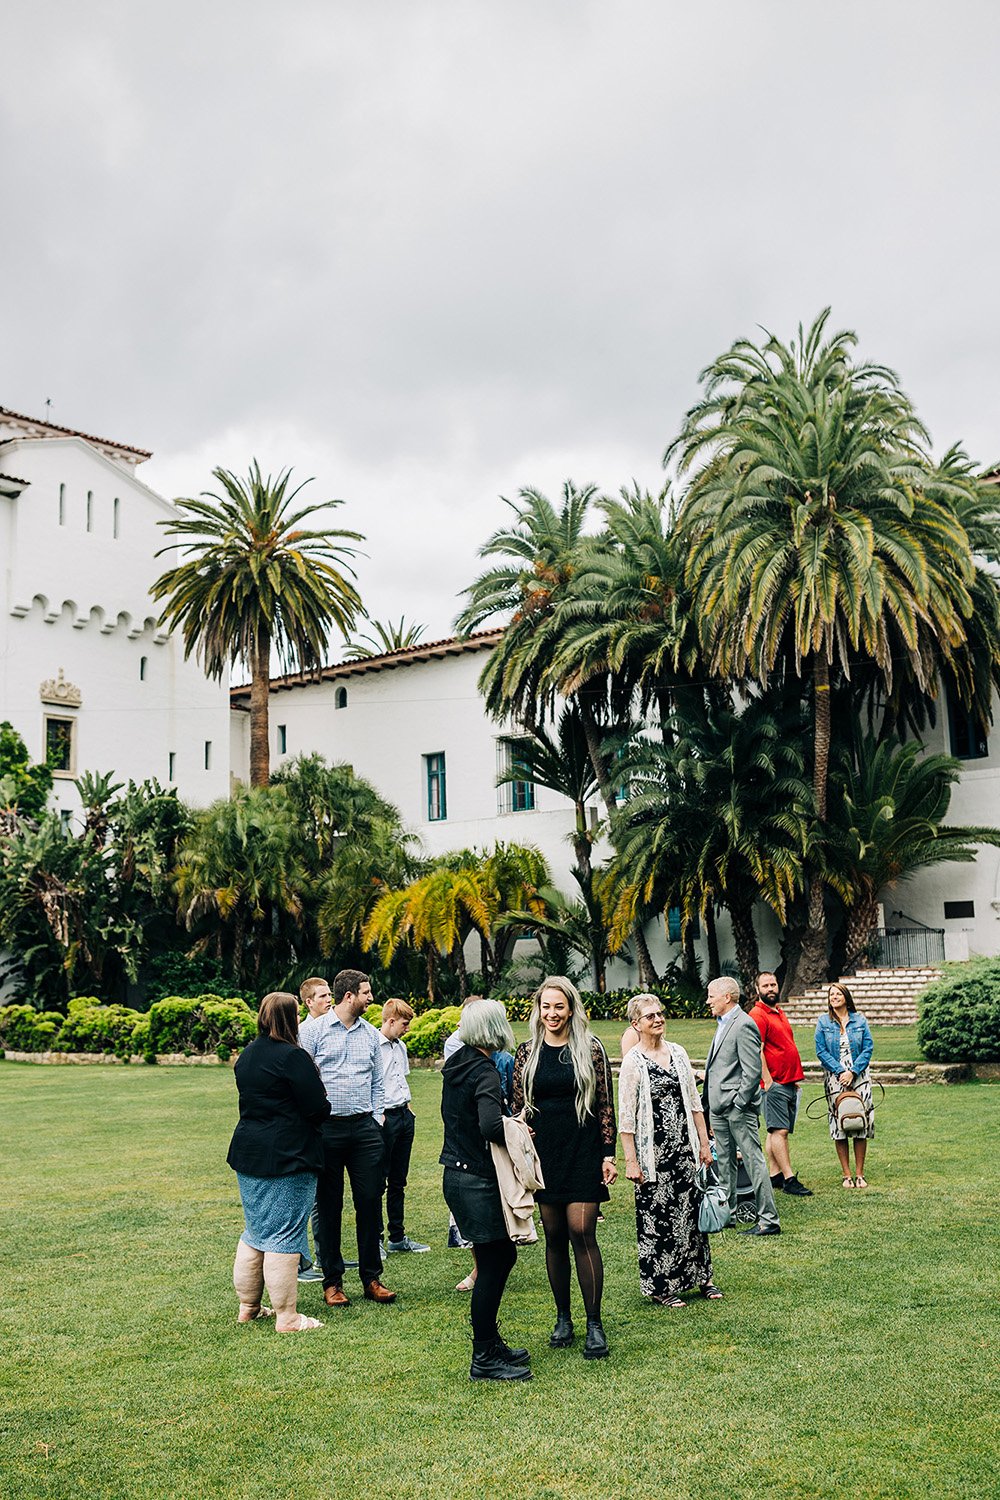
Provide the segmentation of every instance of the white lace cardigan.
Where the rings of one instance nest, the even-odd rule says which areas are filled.
[[[641,1047],[635,1046],[626,1055],[619,1074],[619,1133],[634,1134],[638,1161],[646,1182],[656,1182],[652,1102],[648,1068]],[[667,1041],[674,1070],[680,1082],[691,1149],[696,1163],[700,1158],[700,1141],[694,1118],[696,1113],[703,1113],[702,1101],[698,1094],[690,1059],[685,1049],[679,1044]]]

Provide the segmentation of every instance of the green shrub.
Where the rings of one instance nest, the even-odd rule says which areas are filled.
[[[174,996],[155,1002],[148,1013],[149,1035],[149,1050],[156,1054],[179,1052],[190,1054],[214,1052],[220,1045],[233,1049],[242,1049],[257,1033],[256,1014],[241,1000],[207,994],[191,998]]]
[[[379,1003],[374,1003],[368,1007],[364,1013],[364,1018],[372,1025],[377,1028],[380,1028],[382,1023],[382,1005]]]
[[[683,976],[672,973],[654,988],[664,1007],[667,1019],[692,1018],[703,1018],[707,1013],[704,991]],[[585,990],[580,992],[590,1020],[627,1020],[627,1005],[633,996],[643,992],[642,987],[636,986],[608,991],[604,994]],[[503,1003],[512,1022],[526,1022],[530,1016],[532,996],[496,993],[493,997]]]
[[[1000,1062],[1000,959],[982,959],[951,967],[943,979],[930,986],[923,992],[917,1030],[918,1043],[926,1058],[935,1062]]]
[[[150,1024],[148,1016],[142,1015],[134,1025],[132,1035],[132,1053],[146,1056],[150,1051],[151,1046],[150,1039]]]
[[[235,982],[231,967],[220,960],[203,955],[191,956],[178,952],[170,951],[154,955],[144,966],[142,977],[144,981],[148,1004],[180,994],[212,993],[222,998],[253,999]],[[256,1006],[255,998],[251,1008]]]
[[[442,1055],[445,1040],[457,1028],[461,1015],[461,1007],[449,1006],[442,1009],[426,1010],[414,1019],[406,1036],[406,1045],[411,1057],[433,1057]]]
[[[7,1050],[27,1052],[41,1052],[51,1050],[64,1019],[61,1014],[39,1011],[29,1005],[13,1004],[0,1008],[0,1046]]]
[[[55,1043],[57,1051],[106,1053],[128,1058],[133,1051],[133,1035],[135,1027],[141,1018],[139,1013],[120,1004],[102,1005],[100,1001],[91,997],[72,999]]]

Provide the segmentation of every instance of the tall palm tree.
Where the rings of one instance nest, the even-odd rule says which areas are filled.
[[[578,564],[589,511],[597,492],[593,484],[580,489],[567,479],[559,510],[537,489],[522,489],[516,502],[504,500],[516,517],[515,525],[496,531],[480,549],[480,557],[500,559],[465,590],[468,602],[455,623],[459,632],[468,633],[499,614],[508,617],[503,636],[491,653],[478,682],[489,712],[500,721],[511,720],[530,727],[542,724],[551,715],[562,688],[559,674],[552,669],[563,639],[558,606],[567,599]],[[574,693],[593,769],[609,818],[617,806],[617,793],[605,737],[614,711],[609,695],[610,679],[594,677]],[[641,981],[649,988],[657,979],[639,919],[633,935],[639,961]]]
[[[305,484],[289,489],[291,469],[265,479],[255,459],[246,479],[218,467],[212,472],[223,493],[203,492],[201,499],[177,499],[178,518],[159,523],[177,540],[156,555],[181,549],[183,559],[163,573],[151,587],[152,597],[165,601],[161,619],[168,625],[181,628],[186,657],[195,652],[210,677],[220,678],[227,666],[242,663],[250,670],[250,781],[255,788],[267,785],[269,774],[268,700],[272,649],[285,670],[317,670],[327,653],[329,632],[335,628],[348,636],[362,600],[345,574],[354,575],[346,560],[357,555],[350,543],[364,540],[358,532],[328,528],[308,530],[302,525],[320,509],[341,505],[339,500],[325,501],[321,507],[293,507]]]
[[[850,674],[853,658],[864,656],[891,691],[896,659],[904,659],[918,684],[927,683],[927,663],[920,646],[925,629],[950,647],[960,645],[971,604],[972,560],[967,533],[939,483],[933,483],[925,431],[893,372],[879,365],[854,363],[855,334],[843,331],[824,341],[829,309],[787,346],[771,336],[760,346],[742,339],[703,372],[705,396],[690,412],[665,458],[677,457],[680,475],[693,473],[679,519],[689,542],[687,578],[694,595],[705,656],[715,672],[765,683],[780,668],[812,682],[814,814],[820,829],[826,820],[831,731],[830,694],[832,668]],[[808,918],[794,988],[821,979],[828,963],[823,873],[815,860],[810,871]]]
[[[425,632],[425,625],[418,623],[408,623],[402,615],[398,623],[369,620],[369,631],[360,634],[348,645],[343,654],[346,661],[365,660],[403,650],[418,643]]]

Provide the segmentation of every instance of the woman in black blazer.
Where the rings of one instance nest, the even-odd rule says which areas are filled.
[[[239,1097],[240,1117],[226,1159],[237,1175],[246,1226],[237,1248],[233,1279],[240,1300],[239,1323],[275,1315],[277,1331],[302,1331],[322,1326],[320,1321],[296,1312],[299,1255],[307,1249],[307,1222],[315,1199],[317,1176],[322,1164],[321,1122],[331,1113],[328,1098],[312,1059],[298,1046],[298,1002],[293,995],[276,991],[263,998],[258,1013],[258,1036],[243,1050],[234,1068]],[[272,1307],[262,1308],[261,1297],[266,1284]]]

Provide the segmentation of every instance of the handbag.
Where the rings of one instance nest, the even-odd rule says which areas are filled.
[[[859,1094],[853,1089],[845,1088],[838,1094],[834,1105],[837,1127],[848,1137],[862,1135],[867,1127],[867,1115],[864,1103]]]
[[[726,1192],[721,1184],[714,1164],[708,1168],[702,1164],[696,1170],[695,1183],[700,1196],[698,1216],[698,1229],[707,1234],[719,1232],[726,1228],[731,1218],[731,1209]]]

